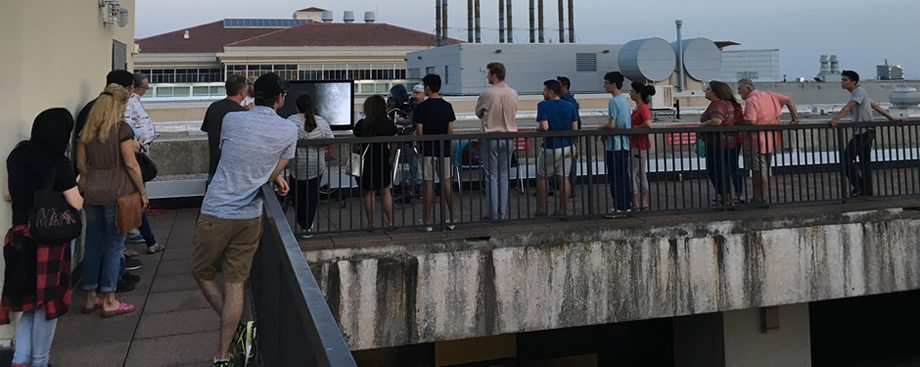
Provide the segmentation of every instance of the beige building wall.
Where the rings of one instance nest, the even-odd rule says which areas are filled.
[[[131,15],[128,25],[123,28],[113,25],[103,25],[103,14],[96,1],[80,0],[4,1],[0,3],[0,62],[5,71],[4,88],[8,92],[0,101],[0,143],[0,168],[6,178],[6,157],[18,141],[29,138],[33,118],[43,110],[54,107],[65,107],[75,114],[104,87],[105,75],[111,69],[113,39],[126,44],[128,65],[132,67],[130,51],[134,43],[134,20],[135,0],[121,0],[121,6],[128,9]],[[4,200],[0,205],[0,227],[5,232],[11,224],[11,207]],[[0,341],[12,338],[13,330],[9,325],[0,328]],[[3,265],[0,261],[0,278]]]

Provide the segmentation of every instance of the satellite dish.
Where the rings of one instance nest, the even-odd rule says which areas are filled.
[[[129,16],[130,14],[128,9],[124,8],[119,8],[117,12],[117,23],[119,27],[126,27],[129,22]]]

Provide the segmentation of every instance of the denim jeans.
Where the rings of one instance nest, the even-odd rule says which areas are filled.
[[[41,307],[30,311],[23,312],[18,325],[16,335],[14,356],[12,362],[14,364],[23,364],[30,365],[34,367],[44,367],[48,364],[50,356],[50,350],[56,329],[57,319],[49,320],[45,320],[45,316]]]
[[[104,293],[115,292],[120,273],[122,260],[122,253],[126,234],[117,232],[115,225],[116,203],[105,205],[85,205],[86,219],[85,241],[84,256],[82,261],[83,271],[83,290],[94,290],[98,288]]]
[[[706,144],[706,156],[705,160],[707,173],[710,180],[718,194],[723,197],[732,194],[732,187],[734,187],[734,194],[739,197],[743,195],[743,177],[738,162],[738,158],[739,150],[737,146],[723,146],[716,144]]]
[[[142,224],[138,229],[141,235],[145,242],[147,247],[154,246],[157,242],[155,236],[150,226],[146,212],[142,212]]]
[[[511,162],[511,158],[514,147],[512,139],[488,139],[481,141],[480,148],[480,156],[485,174],[486,192],[489,205],[489,218],[492,220],[501,220],[506,219],[508,214],[509,196],[510,187],[509,186]]]
[[[418,157],[411,141],[401,146],[402,154],[406,157],[409,168],[409,176],[404,178],[403,183],[408,184],[413,190],[413,195],[419,195],[422,191],[422,186],[423,182],[419,174]]]
[[[847,177],[854,190],[865,196],[873,196],[873,182],[871,168],[871,161],[872,145],[875,139],[875,129],[871,129],[860,134],[854,134],[846,146],[844,153]]]
[[[630,159],[628,150],[610,151],[605,151],[605,162],[607,171],[607,175],[611,196],[614,201],[614,207],[616,210],[623,211],[631,209],[633,198],[631,183],[629,163]]]

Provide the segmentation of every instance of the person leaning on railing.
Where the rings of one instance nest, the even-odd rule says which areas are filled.
[[[650,206],[649,201],[649,186],[647,172],[648,151],[651,144],[648,134],[632,135],[630,143],[630,174],[632,182],[633,200],[633,209],[638,210],[648,210]],[[631,128],[652,128],[652,120],[648,103],[651,97],[656,94],[655,87],[638,82],[632,82],[629,96],[636,104],[636,108],[631,115]]]
[[[757,90],[753,82],[749,79],[743,79],[738,82],[738,92],[745,101],[745,105],[742,120],[736,123],[740,125],[779,125],[783,106],[787,107],[791,116],[791,124],[798,124],[798,118],[796,105],[792,99],[787,96],[767,91],[762,92]],[[754,198],[756,204],[767,204],[768,180],[772,157],[776,147],[781,144],[781,135],[774,131],[758,131],[744,139],[745,155],[744,164],[746,169],[752,170]]]
[[[712,206],[730,206],[735,204],[732,195],[732,185],[738,202],[742,199],[744,182],[738,164],[740,134],[734,133],[703,133],[699,134],[706,144],[706,155],[705,159],[708,176],[716,191],[718,197],[712,202]],[[733,126],[743,118],[742,108],[735,99],[730,87],[726,83],[719,81],[711,81],[705,90],[705,97],[711,102],[700,118],[701,126]]]

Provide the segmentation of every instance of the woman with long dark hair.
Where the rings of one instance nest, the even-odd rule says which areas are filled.
[[[319,198],[319,187],[327,168],[325,158],[323,146],[313,146],[309,147],[298,147],[295,160],[295,169],[291,172],[295,180],[296,219],[300,229],[299,233],[301,238],[307,239],[313,236],[313,226]],[[298,128],[298,140],[328,139],[335,138],[328,122],[320,116],[315,116],[312,96],[305,94],[298,97],[295,103],[298,113],[291,116],[287,119],[293,121]]]
[[[630,172],[632,181],[633,201],[633,209],[638,210],[649,210],[649,187],[647,171],[648,150],[651,144],[647,134],[632,135],[630,149]],[[652,128],[650,109],[648,105],[650,98],[656,94],[655,87],[638,82],[632,82],[629,96],[636,104],[636,108],[631,115],[631,128]]]
[[[739,148],[741,137],[739,133],[705,133],[700,135],[706,144],[706,165],[708,175],[717,193],[717,197],[711,204],[716,207],[731,206],[736,202],[732,197],[732,186],[739,201],[743,194],[743,180],[738,163]],[[705,91],[705,97],[712,102],[701,116],[701,126],[732,126],[742,119],[742,110],[740,105],[735,99],[731,89],[726,83],[719,81],[711,81]]]
[[[375,203],[375,196],[378,191],[382,193],[384,212],[387,218],[387,226],[393,227],[392,197],[390,190],[392,178],[392,165],[390,161],[390,155],[396,146],[388,143],[375,143],[371,144],[361,144],[355,148],[358,154],[364,153],[362,174],[358,181],[363,193],[364,206],[369,228],[374,228],[373,218]],[[394,124],[386,115],[386,102],[381,95],[372,95],[365,100],[363,107],[365,118],[358,121],[354,128],[354,134],[358,137],[393,136],[399,134]]]
[[[0,310],[0,324],[10,324],[9,312],[22,312],[16,335],[13,366],[26,366],[43,367],[47,365],[56,327],[57,318],[67,312],[70,303],[71,287],[71,252],[70,241],[57,243],[40,243],[33,239],[29,231],[29,211],[33,208],[35,191],[49,189],[63,193],[65,201],[77,210],[82,210],[83,200],[78,190],[71,162],[65,155],[74,121],[70,112],[62,108],[48,109],[34,119],[30,140],[19,143],[10,154],[7,160],[7,175],[4,181],[4,198],[12,203],[13,225],[6,235],[4,246],[6,257],[6,273]],[[28,249],[28,255],[24,252],[19,253],[13,249]]]
[[[147,207],[148,201],[139,166],[135,158],[136,143],[132,129],[123,119],[128,94],[125,88],[117,84],[109,84],[93,105],[86,123],[77,141],[76,153],[77,169],[80,175],[79,186],[85,197],[86,227],[83,262],[83,287],[87,292],[83,313],[90,313],[101,308],[103,317],[109,317],[134,311],[134,306],[117,300],[115,296],[126,233],[116,231],[116,202],[119,197],[138,192],[141,197],[143,209]],[[102,299],[97,295],[97,288],[105,295]]]

